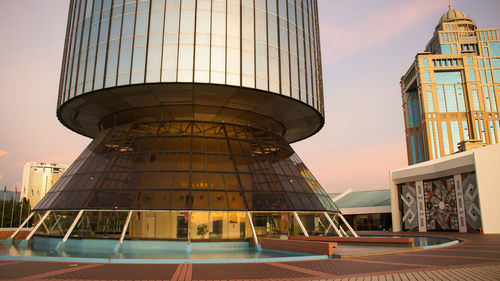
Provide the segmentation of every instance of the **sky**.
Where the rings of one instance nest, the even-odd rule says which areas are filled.
[[[417,52],[423,51],[432,34],[442,14],[448,10],[448,0],[364,0],[360,1],[318,0],[321,41],[326,122],[322,130],[308,139],[292,144],[293,147],[327,192],[341,192],[348,189],[357,190],[389,188],[389,170],[407,166],[407,160],[399,80],[412,63]],[[70,164],[90,142],[89,138],[78,135],[60,124],[56,116],[56,106],[69,0],[38,0],[34,1],[0,1],[0,108],[0,186],[11,190],[21,186],[23,164],[27,162],[52,162]],[[500,0],[453,0],[453,7],[464,12],[475,21],[479,28],[500,28]]]

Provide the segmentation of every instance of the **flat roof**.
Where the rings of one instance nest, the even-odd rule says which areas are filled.
[[[341,193],[329,193],[329,195],[334,201],[334,202],[340,209],[347,208],[372,207],[387,206],[391,205],[390,193],[390,189],[381,189],[379,190],[356,191],[348,193],[337,201],[334,200]]]

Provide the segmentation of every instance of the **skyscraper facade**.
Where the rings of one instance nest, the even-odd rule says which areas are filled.
[[[458,144],[464,141],[486,145],[500,143],[500,121],[499,117],[500,95],[500,45],[497,28],[478,29],[475,23],[461,11],[454,9],[450,3],[449,9],[441,18],[431,39],[422,53],[418,53],[411,67],[401,79],[401,87],[405,126],[408,161],[410,165],[452,154],[458,151]]]
[[[317,10],[317,0],[72,0],[70,5],[60,84],[57,114],[60,121],[71,130],[92,138],[92,142],[76,160],[35,209],[50,227],[38,229],[38,235],[118,238],[175,239],[246,239],[260,235],[285,235],[301,233],[333,233],[339,212],[326,193],[289,144],[315,134],[324,124],[323,94]]]

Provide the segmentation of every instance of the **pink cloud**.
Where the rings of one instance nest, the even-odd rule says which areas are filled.
[[[0,151],[0,159],[5,158],[7,158],[8,154],[8,152],[1,150]]]
[[[0,171],[0,179],[4,178],[3,177],[3,171]]]
[[[376,11],[369,16],[357,21],[350,21],[348,26],[333,26],[328,22],[328,18],[321,22],[321,37],[323,44],[323,57],[325,64],[333,63],[344,58],[349,57],[363,50],[373,47],[381,45],[402,33],[422,23],[437,10],[444,10],[447,4],[445,1],[425,0],[415,0],[408,3],[401,3]]]

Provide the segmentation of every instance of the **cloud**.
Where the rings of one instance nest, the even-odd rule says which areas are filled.
[[[0,179],[4,178],[3,177],[3,171],[0,171]]]
[[[8,152],[1,150],[0,151],[0,159],[5,158],[7,158],[8,154]]]
[[[328,18],[321,22],[321,38],[323,43],[322,50],[323,58],[325,64],[331,64],[344,58],[349,57],[363,50],[381,45],[410,29],[426,21],[429,16],[433,16],[433,12],[444,9],[447,3],[445,1],[425,0],[414,0],[410,2],[396,4],[386,8],[375,11],[370,15],[360,20],[357,19],[350,21],[348,26],[333,26]]]

